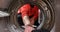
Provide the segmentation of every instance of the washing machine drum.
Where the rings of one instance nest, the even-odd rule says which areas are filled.
[[[43,1],[37,0],[39,1],[36,1],[35,5],[37,5],[41,12],[39,13],[38,20],[35,24],[37,25],[34,26],[37,26],[36,29],[37,30],[43,29],[41,30],[45,29],[50,31],[54,25],[54,12],[52,7],[50,3],[46,0],[41,0]],[[14,20],[13,24],[14,24],[18,27],[21,27],[19,28],[24,30],[25,29],[21,26],[24,26],[22,19],[21,14],[19,14],[15,13],[18,11],[13,10],[11,10],[16,12],[12,12],[14,13],[11,15],[14,16],[13,19],[14,19],[13,21],[11,16],[10,20],[11,19],[13,22]],[[20,2],[25,2],[21,0]],[[20,5],[20,4],[19,3],[19,5]],[[16,7],[16,9],[17,9],[17,8]],[[16,16],[17,15],[17,18]],[[21,21],[21,22],[20,23],[20,21]],[[17,25],[17,23],[18,23],[18,24]],[[37,23],[38,24],[36,24],[36,23]]]

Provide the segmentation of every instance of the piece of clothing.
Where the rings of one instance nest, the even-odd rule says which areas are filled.
[[[35,29],[34,28],[30,26],[26,26],[24,32],[31,32]]]
[[[38,17],[38,7],[34,5],[33,9],[30,5],[31,4],[26,4],[24,5],[20,8],[19,7],[18,13],[21,13],[22,14],[22,18],[26,15],[27,15],[31,18],[32,17],[35,19],[39,18]]]

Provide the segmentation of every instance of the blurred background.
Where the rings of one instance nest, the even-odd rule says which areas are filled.
[[[60,32],[60,0],[51,0],[53,5],[54,2],[55,6],[54,4],[53,6],[55,13],[55,24],[52,30],[50,31],[53,32]],[[9,32],[9,29],[8,31],[6,24],[7,26],[7,23],[6,20],[7,22],[7,18],[5,17],[1,18],[3,17],[0,17],[0,32]],[[13,0],[0,0],[0,11],[4,11],[8,9],[9,6],[12,1]],[[5,22],[6,22],[6,23],[5,23]]]

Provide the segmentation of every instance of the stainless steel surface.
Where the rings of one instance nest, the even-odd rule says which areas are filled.
[[[9,32],[8,27],[7,29],[7,24],[6,19],[2,18],[0,18],[0,32]]]
[[[55,26],[56,26],[55,30],[56,32],[60,32],[60,0],[55,0],[55,22],[56,22]]]
[[[9,5],[12,0],[0,0],[0,8],[8,8]]]

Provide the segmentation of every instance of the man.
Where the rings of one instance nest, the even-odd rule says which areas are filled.
[[[35,5],[32,6],[30,3],[27,3],[18,9],[18,13],[21,13],[22,15],[23,22],[25,26],[25,31],[23,32],[30,32],[35,29],[33,27],[34,22],[38,19],[38,7]]]

